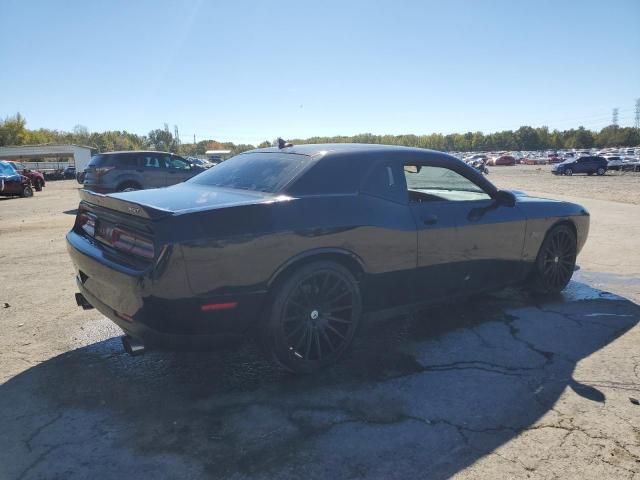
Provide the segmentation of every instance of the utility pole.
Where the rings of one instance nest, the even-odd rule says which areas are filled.
[[[616,108],[613,108],[612,115],[612,125],[616,127],[618,126],[618,114],[619,110],[616,106]]]
[[[196,144],[196,136],[194,132],[193,137],[193,143],[195,147]]]
[[[635,128],[639,130],[640,130],[640,98],[638,98],[637,100],[636,98],[635,109]]]
[[[180,141],[178,127],[177,125],[174,125],[174,137],[177,144],[178,145],[180,145]]]

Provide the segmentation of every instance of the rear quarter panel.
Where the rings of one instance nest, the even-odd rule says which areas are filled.
[[[248,205],[194,213],[185,216],[183,221],[188,222],[194,234],[193,238],[181,242],[191,290],[197,295],[211,295],[245,291],[266,291],[275,274],[295,260],[316,253],[331,251],[345,252],[357,260],[367,277],[411,270],[416,267],[416,233],[414,220],[407,206],[364,195],[337,195],[331,196],[301,198],[267,204]]]

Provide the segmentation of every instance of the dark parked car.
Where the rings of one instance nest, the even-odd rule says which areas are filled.
[[[578,173],[585,173],[589,175],[595,174],[600,175],[604,175],[607,170],[607,161],[604,157],[596,156],[583,156],[576,159],[569,159],[552,167],[552,173],[558,175],[567,175],[569,176]]]
[[[33,190],[29,178],[17,172],[11,163],[4,161],[0,161],[0,196],[14,196],[29,197],[33,196]]]
[[[33,187],[37,191],[41,191],[45,184],[45,180],[44,176],[41,172],[34,170],[29,169],[23,164],[19,162],[8,161],[14,168],[17,172],[24,176],[28,177]]]
[[[590,214],[579,205],[499,190],[478,171],[448,154],[421,149],[373,145],[306,145],[256,150],[238,155],[184,183],[164,189],[102,195],[83,190],[75,225],[67,235],[68,249],[77,273],[77,303],[85,308],[96,308],[126,331],[123,341],[128,352],[144,351],[145,346],[195,348],[212,345],[214,340],[259,332],[267,351],[278,362],[293,371],[310,371],[335,361],[348,347],[362,318],[406,312],[430,303],[465,296],[510,285],[525,284],[539,292],[559,292],[567,285],[574,271],[576,258],[587,238]]]
[[[76,178],[76,167],[74,166],[67,166],[63,171],[64,178],[67,179],[72,179]]]
[[[83,184],[85,189],[103,193],[137,190],[170,186],[184,181],[206,170],[177,155],[171,153],[152,151],[127,151],[125,152],[112,152],[95,155],[84,172]]]

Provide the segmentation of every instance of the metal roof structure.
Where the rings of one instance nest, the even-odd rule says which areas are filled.
[[[44,145],[7,146],[0,148],[0,159],[5,158],[20,158],[43,157],[75,156],[80,152],[88,152],[89,156],[91,152],[91,148],[86,146],[70,144],[46,144]]]

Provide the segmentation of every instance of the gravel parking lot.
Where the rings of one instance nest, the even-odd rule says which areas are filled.
[[[445,305],[413,317],[367,326],[344,362],[315,376],[297,377],[281,373],[263,360],[250,342],[212,353],[150,353],[134,358],[122,353],[118,329],[94,310],[83,311],[74,304],[74,274],[65,249],[64,236],[74,221],[78,184],[73,181],[51,182],[32,199],[0,199],[0,329],[0,479],[83,478],[422,478],[623,479],[640,480],[640,258],[640,174],[614,172],[605,176],[553,177],[547,166],[492,167],[488,178],[501,187],[583,203],[591,212],[592,222],[588,243],[577,261],[582,267],[564,294],[554,298],[532,298],[512,289],[461,305]]]

